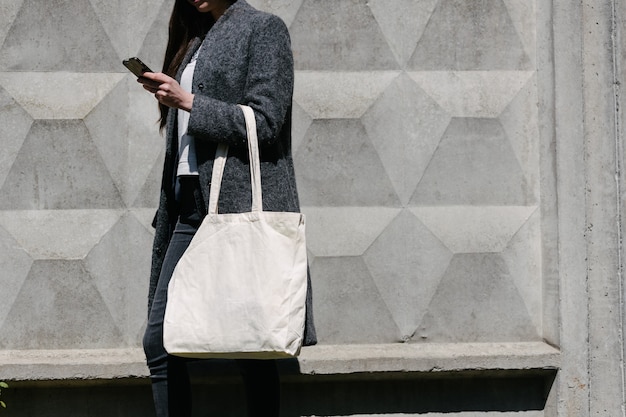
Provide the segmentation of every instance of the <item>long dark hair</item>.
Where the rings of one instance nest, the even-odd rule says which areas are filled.
[[[175,77],[181,64],[192,41],[196,38],[203,38],[215,22],[211,13],[199,13],[194,6],[190,4],[185,0],[176,0],[174,6],[170,19],[169,26],[169,37],[164,59],[162,72],[172,77]],[[160,117],[159,121],[161,130],[165,125],[169,107],[159,103]],[[233,3],[237,0],[229,0]]]

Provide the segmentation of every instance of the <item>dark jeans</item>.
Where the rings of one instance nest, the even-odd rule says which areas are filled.
[[[151,375],[153,394],[157,417],[189,417],[191,413],[191,389],[187,367],[188,359],[168,355],[163,346],[163,322],[167,300],[167,288],[175,266],[188,246],[197,230],[205,212],[197,180],[188,178],[181,181],[179,218],[165,257],[151,310],[148,317],[148,322],[143,341],[143,345]],[[280,396],[280,383],[275,360],[237,360],[243,379],[247,399],[248,417],[275,417],[279,416]]]

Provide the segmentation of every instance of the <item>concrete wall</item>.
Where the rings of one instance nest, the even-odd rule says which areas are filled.
[[[558,416],[624,415],[621,227],[623,209],[620,86],[624,79],[621,4],[607,0],[582,2],[518,0],[249,0],[252,5],[281,15],[291,30],[296,69],[294,104],[294,154],[303,211],[307,214],[307,233],[320,347],[306,349],[295,369],[285,366],[286,415],[458,413],[462,417],[491,415]],[[151,231],[162,161],[163,139],[157,134],[155,104],[120,64],[122,59],[137,55],[153,68],[160,68],[171,1],[0,1],[0,289],[0,379],[11,380],[12,388],[2,393],[16,415],[40,415],[50,399],[73,398],[72,402],[51,407],[60,415],[150,415],[149,405],[128,407],[134,396],[146,401],[146,373],[139,347],[144,326]],[[198,377],[197,385],[213,393],[199,402],[222,413],[239,386],[226,370],[213,381]],[[105,408],[113,400],[123,404],[114,410]]]

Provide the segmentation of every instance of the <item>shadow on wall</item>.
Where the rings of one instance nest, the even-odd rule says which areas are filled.
[[[408,414],[463,412],[513,412],[543,410],[557,371],[540,369],[528,370],[477,371],[420,373],[384,373],[328,375],[301,375],[296,361],[280,361],[279,367],[282,377],[282,417],[321,416]],[[244,416],[243,396],[239,382],[232,375],[237,372],[226,360],[221,364],[212,363],[209,369],[200,362],[196,364],[197,375],[230,375],[231,382],[240,387],[231,389],[228,393],[217,394],[225,386],[217,380],[204,377],[195,377],[196,386],[194,397],[194,404],[197,411],[194,416],[214,415],[207,409],[212,409],[224,416],[224,409],[230,404],[229,416]],[[231,409],[234,404],[242,406],[239,411]]]
[[[544,372],[491,376],[452,375],[420,376],[387,375],[369,380],[348,381],[340,379],[333,380],[320,377],[308,377],[306,381],[285,386],[283,394],[283,417],[296,417],[314,415],[323,416],[391,414],[419,414],[433,412],[445,413],[454,412],[518,412],[544,409],[548,393],[554,379],[555,372]]]
[[[408,414],[413,415],[434,412],[517,412],[543,410],[556,374],[554,370],[494,371],[472,371],[457,373],[385,373],[330,375],[302,375],[293,363],[285,362],[280,365],[282,377],[282,395],[281,417]],[[55,417],[155,417],[148,378],[101,381],[65,381],[13,382],[4,399],[10,407],[9,412],[12,417],[40,416]],[[244,417],[246,412],[243,388],[235,365],[226,361],[209,364],[199,362],[192,364],[191,371],[194,384],[194,404],[193,417]]]

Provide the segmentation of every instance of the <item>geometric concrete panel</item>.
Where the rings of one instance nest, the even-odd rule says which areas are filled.
[[[537,81],[534,75],[511,101],[498,117],[520,164],[525,173],[529,185],[529,191],[533,192],[535,201],[539,201],[539,178],[540,172],[539,127],[537,101]]]
[[[500,254],[456,254],[453,258],[448,269],[443,277],[414,339],[418,341],[443,342],[517,342],[542,340],[514,283],[507,265]]]
[[[436,6],[412,57],[409,61],[409,67],[414,70],[426,71],[437,70],[459,71],[474,70],[515,70],[530,69],[530,61],[525,51],[503,0],[441,0]]]
[[[295,156],[295,160],[298,167],[296,174],[298,181],[301,201],[304,206],[374,206],[395,207],[399,206],[399,201],[387,174],[375,149],[368,138],[364,128],[359,120],[349,119],[332,119],[330,120],[315,120],[309,129],[304,140]]]
[[[158,129],[158,119],[160,116],[158,103],[151,94],[147,93],[136,80],[134,76],[129,74],[126,79],[127,83],[128,104],[129,108],[126,114],[128,121],[129,146],[136,146],[134,142],[141,140],[141,148],[135,150],[138,152],[143,152],[147,151],[148,146],[156,147],[159,151],[151,151],[151,157],[160,153],[160,150],[165,148],[165,139]],[[108,109],[104,106],[103,111],[105,114]],[[134,151],[131,147],[130,152]]]
[[[509,12],[512,22],[515,27],[520,39],[531,62],[531,67],[534,68],[536,55],[537,18],[536,1],[520,0],[503,0]]]
[[[18,12],[21,7],[24,0],[17,0],[15,1],[6,1],[0,2],[0,46],[4,43],[5,38]]]
[[[254,6],[280,15],[291,29],[296,70],[293,110],[292,147],[303,212],[307,215],[307,242],[313,281],[315,312],[321,342],[458,341],[475,332],[488,342],[495,332],[492,315],[513,328],[528,325],[530,339],[541,333],[544,316],[544,271],[542,229],[547,223],[540,208],[551,202],[541,201],[544,169],[539,120],[539,103],[550,102],[550,92],[540,92],[549,71],[537,74],[537,38],[544,44],[551,29],[549,16],[537,22],[537,16],[548,9],[533,0],[248,0]],[[21,315],[5,339],[30,326],[85,334],[73,324],[93,305],[102,317],[90,318],[95,331],[102,322],[115,346],[139,346],[146,319],[147,281],[154,230],[151,225],[159,199],[165,140],[159,132],[157,103],[119,62],[129,56],[139,56],[154,69],[160,69],[173,1],[69,0],[0,0],[0,162],[0,330]],[[23,306],[24,294],[38,291],[44,305],[60,292],[86,299],[91,305],[79,307],[59,296],[74,317],[66,318],[49,308],[62,324],[40,319]],[[46,291],[54,285],[33,283],[33,277],[64,280],[71,288]],[[440,316],[443,322],[431,325],[432,337],[420,338],[419,325]],[[81,347],[78,337],[66,333],[67,347]],[[539,54],[541,62],[550,64],[550,50]],[[492,413],[456,413],[465,417]],[[484,296],[484,305],[473,300]]]
[[[115,325],[108,309],[81,261],[55,260],[35,261],[9,313],[0,330],[0,349],[79,349],[117,347],[121,345],[122,339],[120,332]]]
[[[120,57],[128,57],[135,54],[141,47],[161,7],[165,3],[169,3],[164,0],[146,0],[139,2],[128,1],[124,2],[107,0],[90,0],[98,20],[101,24],[109,37],[113,46]]]
[[[137,337],[143,327],[147,316],[147,299],[153,236],[145,228],[133,215],[127,213],[108,232],[91,251],[85,260],[85,265],[114,320],[124,337],[127,346],[138,346],[140,341]]]
[[[157,102],[152,95],[146,93],[135,80],[135,76],[129,75],[120,83],[91,111],[84,121],[98,150],[126,205],[130,206],[137,198],[139,192],[146,182],[164,147],[165,141],[159,133],[156,123],[158,116]],[[111,123],[112,118],[122,121],[124,123]]]
[[[399,69],[398,64],[366,1],[342,0],[333,0],[331,5],[325,0],[305,0],[290,28],[296,69],[306,70],[359,71]]]
[[[1,86],[0,89],[0,135],[2,146],[0,153],[0,186],[4,183],[5,179],[32,124],[33,120],[13,99]]]
[[[154,236],[154,229],[152,226],[152,222],[155,216],[155,208],[134,208],[128,211],[144,228],[152,236]]]
[[[148,175],[146,181],[138,193],[137,198],[128,206],[135,208],[148,207],[152,212],[152,217],[150,217],[150,223],[152,222],[152,218],[154,215],[155,209],[158,205],[160,193],[161,180],[163,167],[164,156],[165,152],[162,151],[153,166],[151,171]]]
[[[410,0],[370,0],[368,4],[386,38],[398,60],[404,66],[411,56],[428,22],[435,7],[439,0],[424,0],[420,1]]]
[[[0,74],[0,85],[35,119],[83,119],[123,78],[125,74],[89,73],[76,73],[58,72],[54,73],[40,72],[6,72]]]
[[[0,286],[1,290],[0,315],[0,328],[16,298],[33,262],[32,258],[25,252],[11,235],[0,226]]]
[[[121,81],[105,96],[100,99],[95,106],[83,120],[91,138],[126,206],[136,197],[130,193],[128,189],[131,184],[141,186],[145,182],[145,178],[138,181],[129,176],[131,170],[150,171],[151,165],[132,165],[130,148],[138,138],[129,134],[130,126],[137,122],[135,115],[137,109],[129,105],[129,87],[139,90],[134,76],[128,76],[124,74]],[[158,137],[155,127],[153,125],[153,136]],[[149,94],[144,94],[154,101],[154,97]],[[153,146],[148,152],[158,147]],[[144,152],[140,158],[145,158]]]
[[[411,201],[411,205],[467,205],[488,206],[508,205],[525,206],[532,197],[532,192],[528,190],[526,180],[513,150],[499,121],[494,119],[453,118],[421,180]]]
[[[420,323],[434,293],[453,255],[425,226],[408,211],[402,211],[380,235],[364,254],[363,259],[375,282],[379,292],[386,303],[405,341],[411,338]]]
[[[438,144],[450,121],[450,116],[407,76],[403,74],[397,78],[364,115],[361,120],[403,204],[407,204],[422,176]]]
[[[122,203],[118,192],[83,122],[78,120],[39,120],[34,122],[0,192],[0,209],[65,209],[110,208],[120,207]]]
[[[290,26],[294,19],[304,0],[249,0],[248,3],[254,7],[277,15],[282,18],[288,27]]]
[[[376,286],[361,257],[330,257],[328,258],[316,258],[311,265],[311,273],[315,318],[318,338],[320,343],[328,344],[343,343],[375,343],[396,342],[400,340],[400,333],[385,302],[378,292]]]
[[[507,265],[517,289],[525,304],[534,324],[538,330],[542,329],[543,310],[543,291],[541,229],[541,211],[537,209],[513,237],[501,254]]]
[[[57,1],[25,0],[12,25],[0,50],[0,71],[62,71],[85,72],[107,72],[119,69],[119,57],[116,53],[93,8],[88,0]]]
[[[462,253],[502,252],[515,234],[538,208],[532,206],[437,206],[435,207],[415,207],[410,209],[413,214],[431,230],[447,247],[454,254]]]
[[[347,119],[360,118],[378,97],[400,73],[393,71],[363,72],[320,72],[298,71],[295,75],[294,100],[314,119]]]
[[[83,259],[119,219],[123,212],[118,210],[21,210],[19,211],[0,211],[0,226],[8,231],[18,243],[20,247],[34,259]]]
[[[168,38],[169,19],[173,8],[173,3],[170,1],[164,1],[158,11],[156,17],[152,20],[152,24],[148,30],[147,34],[142,39],[141,34],[135,36],[142,40],[140,49],[130,51],[129,55],[140,57],[150,68],[156,71],[161,70],[162,66]],[[125,72],[125,68],[121,70]]]
[[[304,111],[300,105],[295,101],[293,101],[292,106],[292,141],[291,139],[292,154],[296,153],[305,137],[307,132],[313,121],[312,117]]]
[[[361,256],[365,251],[380,234],[398,214],[401,209],[378,207],[302,207],[301,211],[306,215],[307,223],[307,248],[315,257],[346,256]]]
[[[453,117],[465,117],[488,118],[497,117],[533,75],[533,71],[433,71],[431,72],[415,72],[409,73],[410,77],[445,110]]]

